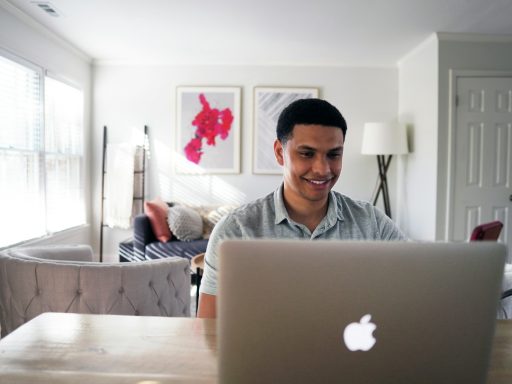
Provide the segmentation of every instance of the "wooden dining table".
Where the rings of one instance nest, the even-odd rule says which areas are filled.
[[[216,321],[206,319],[73,314],[55,313],[44,313],[23,325],[0,341],[0,383],[16,384],[21,383],[109,383],[159,384],[168,383],[217,383],[217,342]],[[497,324],[487,384],[512,384],[512,320],[499,320]]]

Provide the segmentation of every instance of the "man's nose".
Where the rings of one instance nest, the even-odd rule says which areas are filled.
[[[314,160],[312,169],[314,173],[321,175],[325,175],[329,173],[330,171],[329,163],[327,159],[323,156],[316,156],[315,160]]]

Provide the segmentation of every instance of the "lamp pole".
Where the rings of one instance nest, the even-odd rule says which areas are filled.
[[[388,155],[387,159],[385,155],[377,155],[377,159],[379,172],[379,183],[378,187],[375,192],[373,199],[373,205],[376,205],[378,199],[381,191],[382,191],[383,196],[384,210],[387,216],[391,218],[391,210],[390,203],[388,186],[387,181],[387,171],[389,167],[390,163],[392,159],[392,155]]]
[[[400,155],[408,153],[406,130],[404,125],[393,123],[371,122],[365,124],[363,134],[361,153],[367,155],[377,155],[378,175],[377,185],[372,197],[374,206],[375,206],[382,191],[384,211],[387,216],[391,219],[391,209],[390,198],[387,179],[387,174],[393,155]]]

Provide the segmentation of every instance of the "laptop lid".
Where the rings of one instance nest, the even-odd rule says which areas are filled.
[[[484,383],[488,366],[506,252],[502,244],[482,242],[469,244],[266,240],[228,240],[220,245],[218,308],[219,334],[219,372],[221,383],[405,383]]]

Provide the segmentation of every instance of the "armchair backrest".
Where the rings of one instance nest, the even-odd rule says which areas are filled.
[[[182,258],[174,257],[158,260],[128,263],[115,263],[111,264],[79,261],[47,260],[10,252],[0,252],[0,316],[1,334],[4,336],[31,319],[44,312],[64,312],[79,313],[185,317],[190,315],[190,269],[189,262]]]
[[[53,245],[35,246],[10,249],[3,251],[12,256],[21,258],[25,257],[52,260],[74,261],[93,262],[93,249],[88,245],[77,244],[75,245]]]

